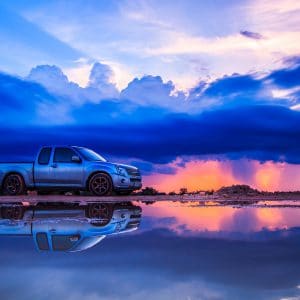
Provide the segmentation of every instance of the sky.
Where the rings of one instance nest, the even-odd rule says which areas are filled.
[[[300,128],[300,4],[298,0],[210,1],[183,0],[97,1],[35,1],[13,0],[0,3],[0,127],[1,135],[0,160],[15,159],[32,159],[39,146],[45,144],[73,144],[91,147],[111,160],[134,164],[141,168],[145,184],[167,192],[186,187],[190,190],[205,189],[217,189],[224,185],[246,183],[263,190],[300,190]]]

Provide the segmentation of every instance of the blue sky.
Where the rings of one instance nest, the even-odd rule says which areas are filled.
[[[298,41],[300,37],[300,7],[298,1],[269,1],[265,0],[245,1],[157,1],[153,0],[129,1],[20,1],[0,3],[0,53],[1,57],[0,78],[2,147],[0,152],[1,160],[14,157],[31,159],[38,146],[45,143],[67,143],[88,145],[110,158],[138,164],[145,175],[166,174],[173,175],[183,170],[188,161],[232,161],[231,173],[246,174],[240,178],[234,178],[233,183],[243,182],[254,168],[252,164],[273,162],[275,169],[262,175],[254,174],[253,179],[246,182],[261,188],[296,188],[300,182],[294,182],[287,186],[283,174],[274,187],[268,187],[269,179],[261,186],[256,178],[267,178],[277,170],[280,174],[284,163],[288,165],[290,177],[295,170],[292,165],[299,165],[299,131],[300,51]],[[236,161],[241,161],[241,170],[236,172]],[[18,150],[23,143],[28,143],[20,154]],[[251,162],[242,163],[243,159]]]
[[[299,5],[298,1],[221,1],[168,1],[145,0],[139,1],[72,1],[27,1],[17,0],[2,4],[2,13],[6,16],[2,18],[1,35],[4,40],[0,52],[12,62],[4,68],[8,71],[25,75],[35,64],[56,64],[81,84],[87,83],[89,69],[94,61],[106,62],[114,68],[117,85],[123,89],[132,78],[146,74],[162,76],[165,81],[173,80],[178,87],[189,88],[202,78],[214,78],[235,72],[266,71],[279,65],[281,57],[297,54],[299,50],[296,41],[299,36],[299,19],[298,15]],[[240,34],[247,31],[259,34],[260,39],[253,38],[254,35]],[[26,62],[22,62],[15,56],[26,57]]]

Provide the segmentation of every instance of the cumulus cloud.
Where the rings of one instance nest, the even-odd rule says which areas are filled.
[[[66,75],[56,66],[39,66],[33,69],[27,78],[28,80],[39,83],[55,96],[60,98],[63,106],[61,110],[68,112],[68,109],[72,109],[71,105],[80,106],[89,103],[99,103],[104,100],[111,99],[116,105],[119,99],[120,103],[127,104],[127,109],[121,109],[129,111],[135,106],[151,107],[153,108],[158,107],[163,108],[172,112],[179,112],[198,113],[208,108],[213,108],[226,105],[243,105],[265,103],[277,104],[290,106],[295,105],[295,101],[288,103],[293,98],[292,91],[283,97],[278,97],[282,89],[299,84],[297,80],[297,74],[299,67],[295,67],[296,63],[292,64],[291,59],[286,63],[290,66],[272,72],[264,77],[258,76],[261,74],[233,74],[222,77],[209,82],[202,81],[186,94],[176,89],[172,81],[164,82],[160,76],[156,76],[146,75],[140,78],[136,78],[131,81],[126,88],[119,93],[114,83],[112,83],[113,71],[105,64],[95,63],[90,73],[89,82],[86,88],[83,88],[74,83],[69,81]],[[117,109],[114,113],[118,114]]]
[[[74,104],[80,105],[86,102],[90,102],[97,103],[104,99],[114,98],[118,97],[118,92],[115,85],[111,83],[112,71],[109,66],[99,63],[95,63],[90,73],[89,83],[87,87],[83,88],[74,82],[70,82],[65,74],[57,66],[41,65],[32,69],[26,79],[35,82],[39,83],[45,87],[51,92]]]
[[[30,81],[38,83],[45,87],[48,91],[59,96],[66,98],[70,102],[75,102],[81,103],[83,96],[82,92],[84,90],[78,86],[78,85],[74,83],[69,81],[67,77],[61,70],[61,69],[56,66],[44,65],[39,65],[31,70],[29,74],[26,79]]]
[[[56,66],[45,65],[41,65],[32,69],[29,74],[27,78],[30,81],[34,81],[40,83],[51,91],[56,92],[62,91],[69,82],[67,76],[65,76],[61,70]]]
[[[117,98],[119,93],[115,85],[112,80],[113,80],[113,72],[111,68],[107,65],[99,63],[95,63],[90,73],[88,86],[97,90],[101,91],[101,95],[98,95],[102,98]]]
[[[183,109],[182,108],[185,97],[182,92],[176,93],[174,84],[170,81],[165,83],[160,76],[152,76],[148,75],[143,77],[140,79],[136,78],[128,84],[127,88],[121,92],[121,98],[129,99],[141,105],[168,107],[171,110]]]
[[[231,159],[248,158],[263,161],[269,160],[300,163],[298,155],[300,150],[298,145],[300,122],[299,112],[290,110],[291,101],[289,97],[298,97],[296,91],[282,98],[273,96],[272,90],[275,86],[279,91],[283,87],[298,87],[299,67],[295,57],[287,62],[287,67],[273,71],[266,75],[252,74],[233,74],[208,82],[202,81],[186,95],[176,91],[173,82],[164,82],[160,76],[145,76],[139,79],[134,79],[121,93],[119,98],[105,98],[104,94],[111,96],[117,91],[111,81],[112,71],[106,66],[97,63],[91,71],[89,87],[82,88],[71,82],[56,66],[40,66],[34,69],[26,80],[3,74],[0,75],[1,110],[8,114],[2,114],[1,119],[3,142],[2,154],[9,153],[13,155],[16,143],[21,146],[24,142],[21,137],[14,141],[9,136],[21,136],[21,132],[12,128],[14,124],[20,126],[31,125],[26,130],[28,138],[34,140],[28,148],[28,153],[41,144],[57,143],[80,144],[89,146],[103,153],[118,157],[126,155],[144,164],[145,171],[169,174],[175,171],[163,165],[173,161],[179,156],[193,156],[207,158],[220,156]],[[60,125],[59,130],[48,125]],[[155,164],[151,168],[144,163]]]

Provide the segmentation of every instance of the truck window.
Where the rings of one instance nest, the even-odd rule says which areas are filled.
[[[49,250],[49,245],[47,235],[46,233],[37,233],[36,235],[36,239],[38,247],[41,250]]]
[[[65,251],[69,250],[79,241],[80,237],[80,235],[53,235],[52,238],[52,246],[53,250],[58,251]]]
[[[38,159],[38,163],[42,165],[47,165],[49,163],[51,152],[51,148],[49,147],[44,147],[46,148],[42,148],[42,150],[40,152]]]
[[[72,149],[68,148],[56,148],[55,150],[54,157],[53,161],[56,162],[72,163],[72,156],[78,156]]]

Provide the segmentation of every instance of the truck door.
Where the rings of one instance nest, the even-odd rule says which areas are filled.
[[[33,235],[35,244],[37,249],[43,251],[68,251],[80,240],[81,236],[79,232],[80,226],[82,226],[82,222],[75,219],[69,218],[62,216],[61,217],[59,212],[55,218],[55,210],[42,210],[40,211],[35,211],[34,218],[32,226],[32,235]]]
[[[73,149],[65,147],[56,147],[54,151],[53,162],[50,166],[52,169],[53,179],[53,183],[58,186],[78,186],[78,187],[83,185],[83,164],[81,160],[77,161],[72,160],[74,157],[78,157],[78,155]]]
[[[71,249],[74,245],[78,243],[81,238],[80,230],[82,226],[82,221],[76,219],[63,217],[58,214],[56,218],[48,218],[46,222],[48,223],[48,240],[50,245],[50,249],[54,251],[67,251]],[[74,217],[76,212],[74,211]]]
[[[50,160],[52,149],[51,147],[45,147],[41,149],[41,150],[38,157],[35,162],[34,167],[34,176],[35,184],[37,187],[48,186],[51,182],[51,177]]]

